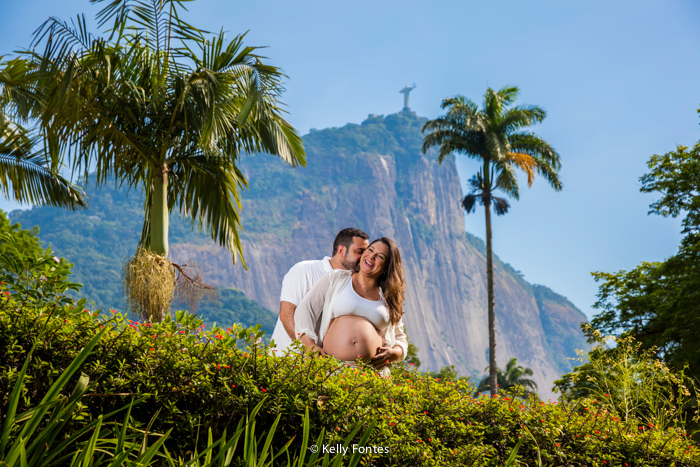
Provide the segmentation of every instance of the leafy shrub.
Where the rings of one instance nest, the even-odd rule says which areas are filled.
[[[132,408],[145,399],[133,400],[120,410],[104,415],[71,433],[67,432],[66,427],[87,389],[89,378],[83,372],[69,398],[60,394],[69,379],[77,370],[106,331],[105,328],[94,336],[49,389],[39,405],[21,414],[16,413],[20,394],[24,386],[29,357],[25,362],[12,391],[0,432],[0,465],[28,467],[75,466],[144,467],[164,464],[175,465],[175,460],[163,446],[169,435],[137,430],[130,424]],[[204,467],[239,465],[267,467],[280,464],[280,456],[287,455],[287,466],[310,467],[321,464],[327,467],[332,460],[334,467],[339,467],[344,459],[341,453],[332,457],[329,453],[312,452],[305,464],[309,435],[308,410],[303,418],[302,441],[299,452],[290,457],[288,451],[291,440],[276,451],[270,449],[280,415],[260,440],[255,433],[255,416],[264,404],[264,398],[252,411],[239,421],[236,431],[229,438],[225,433],[215,442],[209,429],[207,446],[199,453],[195,450],[188,461],[178,458],[178,465]],[[109,420],[122,410],[127,412],[122,425]],[[361,458],[361,453],[356,453],[350,458],[349,467],[355,467]],[[348,447],[359,431],[357,427],[342,444]],[[373,426],[360,439],[361,444],[366,443]],[[243,441],[242,454],[235,456],[241,437]],[[322,431],[316,444],[323,442]],[[157,440],[149,446],[149,437]],[[44,423],[45,415],[49,419]]]
[[[134,397],[146,399],[131,415],[134,429],[169,435],[164,445],[174,458],[189,459],[206,449],[208,443],[236,430],[238,421],[261,404],[255,419],[258,427],[271,427],[279,420],[271,447],[277,452],[291,438],[290,451],[299,453],[303,445],[302,429],[307,411],[311,439],[322,438],[327,447],[345,441],[356,429],[365,432],[376,423],[362,461],[367,465],[504,465],[518,446],[515,461],[560,466],[627,465],[689,466],[698,464],[696,448],[680,428],[655,426],[632,415],[623,419],[601,400],[586,398],[568,403],[542,402],[534,396],[523,400],[519,394],[503,393],[496,397],[472,397],[474,389],[465,380],[446,381],[421,374],[410,365],[394,367],[391,378],[382,378],[370,369],[349,367],[331,358],[311,358],[298,352],[282,357],[269,354],[266,347],[259,345],[260,329],[206,327],[198,317],[183,311],[159,324],[133,322],[120,313],[94,311],[85,307],[85,299],[75,302],[61,293],[70,287],[67,271],[53,260],[49,249],[21,264],[36,264],[23,275],[6,274],[0,288],[0,412],[6,415],[10,396],[23,366],[27,362],[26,378],[16,402],[20,412],[36,405],[99,331],[105,333],[83,362],[81,369],[91,381],[70,416],[67,434],[124,407]],[[41,294],[32,295],[30,288],[37,276],[47,278]]]
[[[555,389],[561,392],[563,400],[574,401],[584,399],[597,399],[612,413],[624,420],[631,419],[663,429],[674,427],[688,427],[697,426],[699,415],[697,409],[700,395],[693,379],[685,375],[684,371],[673,371],[663,362],[656,357],[656,348],[642,350],[642,344],[630,336],[619,338],[612,336],[604,337],[588,323],[582,327],[592,343],[598,343],[587,355],[587,362],[555,381]],[[614,345],[608,345],[612,341]]]
[[[169,451],[185,459],[193,454],[195,439],[203,440],[209,428],[214,439],[236,430],[236,421],[265,399],[257,418],[258,426],[270,426],[280,417],[274,447],[298,434],[304,414],[308,409],[313,440],[325,429],[325,443],[330,446],[343,441],[353,429],[377,421],[377,427],[367,446],[387,447],[390,453],[369,453],[364,460],[372,465],[485,465],[492,460],[502,464],[521,439],[517,460],[533,463],[540,456],[544,465],[624,465],[695,465],[697,459],[684,434],[676,429],[661,430],[647,425],[639,425],[635,419],[621,420],[595,400],[583,400],[576,404],[544,403],[535,398],[519,401],[512,395],[472,398],[473,387],[463,381],[443,382],[408,369],[395,368],[391,380],[377,376],[374,372],[345,367],[333,359],[308,358],[298,354],[282,358],[271,356],[255,345],[256,330],[203,328],[198,317],[182,312],[158,325],[131,322],[117,312],[110,316],[69,306],[23,306],[6,294],[0,303],[0,351],[5,357],[0,368],[1,407],[7,407],[11,385],[34,342],[38,345],[30,360],[26,386],[19,404],[26,408],[39,402],[48,387],[103,325],[108,330],[82,366],[92,383],[73,416],[76,424],[88,423],[100,415],[115,411],[137,395],[148,396],[138,412],[132,413],[136,427],[151,424],[151,430],[162,434],[172,430],[166,444]],[[291,448],[298,449],[300,442],[298,435]]]

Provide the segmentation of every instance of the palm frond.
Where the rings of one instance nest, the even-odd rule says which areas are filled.
[[[213,240],[230,250],[235,262],[239,256],[242,260],[242,247],[239,235],[241,227],[239,214],[240,206],[240,189],[248,187],[245,178],[237,167],[223,158],[205,157],[206,156],[194,157],[190,156],[181,160],[176,160],[171,170],[171,180],[168,199],[176,204],[182,214],[190,218],[193,226],[198,225],[200,231],[207,231]]]
[[[82,14],[77,16],[75,20],[68,22],[52,17],[45,21],[34,33],[30,49],[37,47],[42,43],[46,43],[43,56],[47,62],[64,62],[71,59],[82,51],[89,50],[96,39],[88,30],[85,16]]]
[[[528,186],[531,187],[534,180],[535,174],[535,170],[539,167],[536,159],[528,154],[521,153],[515,152],[509,152],[507,155],[509,161],[510,161],[526,173],[528,181]]]
[[[546,112],[538,106],[530,105],[512,107],[507,110],[498,124],[497,132],[507,134],[511,134],[522,128],[530,126],[542,122],[546,117]]]
[[[201,41],[206,31],[201,30],[180,19],[179,14],[179,8],[185,9],[182,3],[189,0],[91,0],[92,3],[109,3],[97,14],[98,26],[103,27],[112,23],[108,30],[113,35],[122,36],[125,30],[136,32],[138,36],[147,43],[149,48],[159,53],[164,52],[169,53],[178,49],[171,43],[174,39],[179,41],[190,40]]]
[[[464,197],[461,203],[462,207],[463,207],[467,214],[474,212],[477,201],[481,203],[481,196],[474,194],[469,194]]]
[[[41,150],[35,151],[35,146],[41,146],[38,137],[31,137],[26,130],[10,122],[0,114],[0,192],[7,198],[23,203],[61,207],[73,210],[87,207],[86,196],[81,188],[71,183],[58,173],[58,164],[47,159],[45,153]]]
[[[531,133],[521,133],[512,134],[510,139],[512,151],[530,156],[535,161],[537,165],[533,167],[556,191],[561,191],[562,185],[558,173],[561,167],[561,162],[559,154],[546,141]]]
[[[507,161],[500,163],[495,163],[497,177],[493,189],[500,189],[510,197],[517,200],[519,199],[519,187],[517,181],[517,175],[512,164]]]
[[[551,165],[553,169],[558,171],[561,167],[560,156],[548,142],[530,132],[519,132],[509,135],[509,143],[512,151],[527,154],[532,156],[536,156],[541,160],[546,161],[546,164]]]
[[[507,213],[510,206],[507,200],[503,198],[492,196],[491,201],[493,205],[495,213],[500,216]]]

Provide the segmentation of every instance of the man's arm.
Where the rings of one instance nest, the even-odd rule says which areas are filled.
[[[291,340],[294,340],[298,337],[295,335],[295,331],[294,314],[297,306],[289,302],[285,301],[280,301],[280,311],[279,318]]]

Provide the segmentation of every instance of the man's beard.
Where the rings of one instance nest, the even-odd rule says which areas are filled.
[[[344,269],[352,271],[356,273],[359,272],[360,267],[359,265],[359,261],[356,263],[354,263],[345,259],[341,260],[341,265]]]

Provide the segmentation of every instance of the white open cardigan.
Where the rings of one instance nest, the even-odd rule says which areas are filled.
[[[334,316],[334,301],[340,293],[352,278],[352,271],[337,269],[328,273],[320,279],[302,300],[297,307],[294,314],[295,330],[298,338],[305,334],[319,346],[323,347],[323,339]],[[408,348],[408,344],[402,319],[397,324],[388,326],[386,330],[380,334],[383,340],[383,345],[391,348],[398,345],[402,350],[402,354],[398,361],[405,359]],[[383,293],[380,288],[380,297],[384,300]]]

